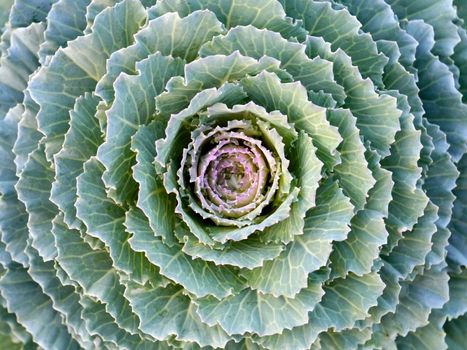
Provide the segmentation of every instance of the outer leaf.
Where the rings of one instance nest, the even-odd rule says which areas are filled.
[[[396,270],[401,278],[404,279],[411,273],[416,266],[423,265],[426,257],[432,247],[431,238],[436,231],[436,227],[435,223],[438,218],[437,213],[438,211],[436,207],[430,202],[425,209],[424,215],[419,220],[412,230],[404,233],[404,235],[400,240],[397,245],[388,256],[382,256],[383,260],[389,264],[394,273]]]
[[[114,7],[103,11],[96,19],[92,33],[77,39],[69,43],[67,48],[58,51],[48,66],[42,67],[38,74],[30,82],[30,91],[33,98],[41,107],[37,117],[40,130],[46,135],[46,151],[48,158],[59,151],[62,145],[64,135],[68,129],[69,113],[75,103],[75,99],[87,91],[93,91],[97,82],[104,73],[106,60],[113,51],[130,44],[133,40],[133,34],[138,30],[140,25],[145,19],[144,9],[138,0],[125,0]]]
[[[144,256],[144,254],[133,251],[128,243],[129,235],[125,230],[123,223],[125,219],[125,210],[113,203],[113,201],[107,198],[104,186],[101,179],[103,172],[103,166],[94,158],[92,158],[84,164],[84,172],[78,177],[77,184],[78,199],[76,203],[77,215],[83,222],[86,225],[88,234],[102,241],[109,249],[113,264],[116,268],[127,273],[136,281],[145,282],[153,273],[153,268]]]
[[[167,91],[156,98],[156,103],[158,111],[165,116],[179,112],[188,106],[192,98],[203,89],[215,87],[220,87],[226,82],[234,82],[248,75],[256,75],[265,70],[276,73],[281,79],[287,81],[291,80],[291,76],[279,67],[280,62],[270,57],[262,57],[257,60],[242,55],[237,51],[235,51],[228,56],[220,55],[214,55],[201,58],[189,63],[185,67],[185,78],[179,77],[175,77],[169,81],[166,87]]]
[[[410,332],[406,337],[397,339],[397,348],[403,350],[409,349],[418,350],[443,350],[448,349],[445,339],[446,334],[443,330],[434,323],[431,323],[423,327],[419,328],[413,332]]]
[[[37,130],[37,124],[36,117],[39,107],[31,98],[27,90],[25,90],[24,102],[20,105],[23,111],[17,127],[17,136],[16,141],[11,149],[15,155],[16,173],[19,174],[23,170],[28,159],[29,154],[33,152],[37,147],[40,140],[44,135]]]
[[[448,301],[448,284],[447,286],[448,277],[447,273],[433,270],[428,270],[422,275],[417,275],[413,281],[409,281],[402,283],[401,297],[397,306],[395,313],[391,313],[383,317],[382,324],[384,330],[389,337],[399,334],[405,336],[410,331],[414,331],[416,328],[428,325],[428,319],[432,309],[440,308]]]
[[[79,228],[80,222],[76,217],[76,209],[74,205],[77,199],[76,186],[76,179],[83,171],[83,164],[92,156],[96,154],[98,145],[102,143],[102,137],[97,118],[94,117],[99,99],[91,94],[85,93],[86,94],[77,99],[74,108],[70,113],[70,127],[65,137],[63,148],[54,156],[55,174],[55,180],[52,184],[50,198],[60,209],[64,214],[64,220],[71,228]]]
[[[358,275],[362,275],[371,272],[374,260],[378,258],[380,248],[386,241],[388,234],[385,227],[382,214],[372,210],[361,210],[352,218],[351,225],[351,230],[347,239],[343,241],[335,243],[330,259],[332,263],[331,267],[334,275],[344,277],[349,271]]]
[[[94,250],[86,243],[81,238],[78,231],[69,229],[61,222],[61,218],[59,216],[54,222],[54,234],[56,241],[58,253],[57,259],[62,267],[72,280],[77,281],[87,295],[94,297],[106,304],[106,310],[113,316],[120,327],[132,333],[135,333],[138,325],[138,319],[131,311],[128,302],[123,295],[125,289],[120,283],[119,277],[112,265],[112,261],[105,251]]]
[[[19,106],[10,110],[4,118],[0,119],[0,220],[0,226],[1,240],[5,245],[5,249],[13,259],[24,266],[28,265],[28,259],[24,252],[28,235],[27,221],[28,217],[22,202],[18,200],[16,191],[14,187],[17,180],[15,165],[13,161],[15,155],[11,152],[17,133],[18,122],[22,108]]]
[[[446,342],[449,349],[456,350],[462,350],[465,344],[465,336],[467,329],[467,315],[464,315],[456,319],[449,321],[444,325],[444,329],[446,333]]]
[[[408,32],[413,36],[421,43],[417,50],[415,66],[418,70],[419,79],[420,95],[426,111],[426,116],[428,120],[440,126],[441,130],[445,132],[450,146],[449,151],[454,161],[457,162],[467,150],[467,105],[462,103],[462,97],[455,87],[455,82],[452,74],[447,66],[441,62],[430,51],[434,44],[434,34],[431,27],[419,21],[411,21],[408,26]],[[447,114],[450,118],[446,118]]]
[[[373,177],[371,171],[365,158],[365,148],[360,138],[359,131],[355,124],[356,120],[349,110],[328,110],[328,118],[333,126],[338,127],[343,140],[338,149],[341,157],[342,162],[335,167],[335,172],[345,193],[348,195],[357,209],[362,209],[366,202],[368,191],[375,185],[376,181]]]
[[[308,274],[325,265],[331,252],[333,240],[344,240],[349,230],[348,226],[353,213],[353,208],[348,199],[342,193],[336,183],[329,182],[317,191],[317,205],[307,213],[303,235],[295,236],[293,240],[277,259],[265,262],[263,266],[249,271],[241,272],[248,279],[248,283],[253,289],[257,289],[261,292],[278,296],[283,295],[291,298],[303,288],[307,286]]]
[[[23,170],[15,187],[18,193],[18,197],[24,204],[29,215],[28,222],[29,235],[31,236],[33,246],[46,261],[53,260],[56,255],[53,236],[51,233],[52,226],[51,221],[55,216],[57,212],[57,208],[51,203],[49,199],[51,184],[54,174],[50,164],[46,159],[44,149],[44,145],[41,144],[35,151],[30,154]]]
[[[201,321],[196,312],[196,307],[187,296],[183,295],[183,288],[170,284],[166,287],[153,288],[149,287],[133,286],[127,289],[125,296],[129,299],[133,309],[138,315],[141,320],[140,329],[157,339],[163,340],[168,338],[170,335],[174,335],[177,340],[186,341],[193,341],[197,343],[201,346],[210,345],[217,347],[224,347],[229,339],[228,335],[218,326],[210,327]]]
[[[320,334],[318,340],[321,348],[326,349],[357,349],[359,345],[363,344],[369,338],[371,334],[371,330],[369,329],[360,330],[356,329],[350,329],[339,332],[334,332],[331,330],[329,330]]]
[[[188,0],[164,0],[157,3],[154,11],[158,15],[168,12],[178,12],[181,16],[185,16],[191,12],[203,9],[207,9],[215,13],[219,20],[224,23],[227,28],[231,28],[241,25],[252,25],[258,28],[265,28],[280,32],[284,37],[288,38],[292,36],[297,37],[304,37],[304,31],[300,26],[292,22],[290,18],[286,18],[284,10],[278,1],[274,0],[236,0],[232,1],[202,0],[198,1]]]
[[[451,236],[449,240],[448,253],[448,258],[454,265],[467,267],[467,225],[465,221],[465,216],[467,212],[467,154],[465,154],[459,162],[458,167],[460,175],[457,181],[457,186],[454,192],[456,199],[454,203],[453,216],[450,224]]]
[[[44,64],[48,55],[53,55],[59,47],[65,47],[68,41],[72,40],[81,35],[86,26],[86,20],[85,16],[86,12],[86,7],[90,4],[91,0],[58,0],[52,7],[47,16],[47,28],[45,32],[45,42],[41,45],[39,53],[41,59],[41,63]]]
[[[461,273],[455,274],[450,274],[449,285],[449,301],[444,305],[443,310],[445,315],[450,319],[456,318],[461,316],[467,313],[467,296],[465,292],[467,288],[467,270],[464,269]]]
[[[282,296],[276,297],[256,291],[250,289],[246,289],[238,294],[219,301],[211,297],[200,299],[196,302],[199,307],[197,311],[203,322],[213,326],[218,323],[229,334],[243,334],[247,332],[253,333],[263,336],[281,333],[284,329],[288,329],[305,324],[308,320],[308,312],[313,310],[323,295],[323,291],[321,286],[322,280],[322,276],[318,276],[310,279],[309,285],[293,298],[289,298]]]
[[[0,58],[0,112],[2,117],[12,107],[18,103],[22,102],[23,96],[23,91],[26,87],[30,76],[38,66],[38,60],[37,53],[39,46],[43,40],[44,24],[32,24],[26,28],[21,28],[14,30],[10,33],[10,45],[5,54]]]
[[[346,105],[357,119],[357,125],[363,137],[371,142],[371,146],[384,156],[389,154],[389,149],[395,138],[395,134],[399,129],[399,119],[401,112],[397,107],[395,98],[383,94],[379,96],[374,90],[374,86],[371,80],[362,78],[360,71],[354,66],[355,62],[342,50],[338,49],[334,52],[331,51],[331,47],[321,38],[307,37],[306,43],[307,47],[307,54],[311,57],[319,56],[333,62],[336,80],[339,84],[343,86],[347,96],[346,101]]]
[[[42,291],[38,284],[35,283],[24,269],[20,267],[12,265],[0,281],[0,291],[2,295],[7,301],[8,310],[15,313],[19,321],[32,335],[35,342],[44,348],[61,350],[62,349],[79,349],[79,345],[73,340],[63,324],[60,316],[52,307],[52,301]]]
[[[448,57],[453,54],[454,47],[460,40],[458,35],[456,25],[452,22],[456,17],[456,12],[451,0],[432,1],[428,0],[418,0],[416,3],[409,0],[395,1],[397,0],[385,0],[392,8],[399,18],[401,20],[407,19],[410,20],[420,19],[429,24],[434,28],[436,42],[433,48],[434,54]]]
[[[305,54],[305,48],[303,45],[285,40],[280,34],[270,31],[257,29],[256,27],[250,25],[244,27],[240,26],[232,29],[224,36],[219,36],[215,37],[209,42],[203,45],[200,50],[200,54],[203,58],[218,54],[228,55],[237,50],[243,55],[259,59],[265,55],[275,58],[280,61],[281,68],[284,69],[292,75],[295,80],[300,81],[307,90],[316,92],[323,91],[332,95],[338,104],[342,104],[345,98],[345,94],[342,87],[334,81],[334,76],[331,62],[322,59],[318,57],[311,59]]]
[[[107,125],[105,142],[98,148],[97,157],[106,169],[103,175],[103,180],[109,190],[109,196],[119,203],[129,200],[135,192],[136,186],[130,175],[130,169],[134,162],[134,155],[131,151],[130,146],[131,137],[136,131],[139,125],[146,124],[153,118],[155,107],[155,98],[163,89],[170,77],[181,74],[183,67],[183,60],[175,59],[156,53],[137,64],[138,76],[120,75],[115,84],[116,98],[112,106],[107,112]]]
[[[135,75],[138,71],[136,63],[157,52],[164,56],[170,56],[180,58],[181,60],[190,62],[196,58],[199,47],[204,43],[208,41],[215,35],[222,33],[223,29],[222,25],[211,12],[205,11],[197,11],[181,19],[177,13],[169,13],[161,16],[149,21],[148,25],[135,35],[135,44],[117,51],[112,54],[107,63],[106,73],[99,82],[96,88],[97,93],[108,103],[112,102],[114,95],[113,83],[122,72]]]
[[[85,323],[81,316],[82,308],[79,303],[79,296],[75,291],[74,287],[67,285],[63,285],[56,275],[57,272],[52,262],[44,262],[43,260],[32,247],[28,246],[27,251],[30,262],[30,266],[28,272],[34,281],[39,284],[43,291],[52,300],[53,308],[62,314],[64,319],[64,323],[75,340],[84,348],[92,346],[92,340],[85,327]]]
[[[165,245],[159,238],[155,237],[146,219],[138,209],[133,208],[127,213],[126,226],[133,234],[129,242],[134,250],[140,252],[144,252],[150,262],[159,267],[161,274],[180,284],[190,292],[199,297],[211,295],[217,298],[223,298],[234,293],[238,293],[243,288],[243,281],[236,275],[237,271],[229,267],[221,267],[217,266],[213,263],[199,259],[195,259],[183,253],[181,245],[175,245],[171,247]]]
[[[391,40],[397,42],[401,56],[398,60],[406,67],[412,64],[415,59],[415,52],[418,42],[402,29],[398,20],[395,16],[391,7],[383,0],[338,0],[338,2],[344,4],[351,14],[356,16],[362,26],[362,30],[370,34],[375,41],[382,40]]]
[[[282,334],[273,336],[259,338],[255,337],[255,341],[270,349],[288,349],[303,350],[308,349],[315,340],[320,332],[326,330],[330,327],[335,327],[337,331],[347,328],[351,328],[357,320],[363,319],[367,316],[367,312],[370,307],[376,304],[376,300],[383,290],[384,284],[376,272],[360,277],[350,274],[344,279],[336,279],[324,288],[325,294],[321,302],[316,307],[313,312],[309,314],[309,321],[306,325],[289,330],[285,330]]]
[[[53,3],[58,0],[15,0],[14,4],[10,11],[10,15],[9,19],[13,27],[28,27],[31,23],[44,21]]]
[[[264,244],[259,237],[262,234],[260,233],[255,236],[250,236],[246,241],[233,242],[223,249],[217,249],[201,244],[192,236],[187,239],[183,246],[183,252],[195,258],[210,261],[217,265],[230,265],[237,267],[251,269],[262,266],[265,261],[272,260],[278,257],[281,252],[284,248],[281,244]]]
[[[360,30],[361,25],[356,18],[351,16],[347,9],[334,10],[328,2],[301,1],[299,0],[280,0],[284,7],[287,14],[294,18],[302,19],[305,27],[311,36],[323,37],[326,42],[331,42],[333,50],[342,49],[352,58],[352,63],[357,66],[365,78],[370,78],[378,85],[382,85],[381,76],[384,65],[387,63],[387,59],[384,55],[379,53],[373,40],[370,35],[361,33]]]
[[[452,57],[456,66],[460,70],[459,81],[460,86],[459,91],[461,92],[464,104],[467,100],[467,46],[467,32],[464,28],[467,28],[467,8],[464,4],[461,8],[463,11],[464,29],[460,29],[459,30],[459,34],[462,41],[455,47],[454,54]]]
[[[99,303],[88,297],[82,295],[80,303],[83,308],[82,316],[86,322],[86,326],[89,332],[102,338],[107,343],[105,348],[120,348],[140,350],[171,350],[172,348],[168,345],[157,341],[144,339],[139,335],[134,335],[127,332],[118,326],[113,318],[106,311],[104,305]]]

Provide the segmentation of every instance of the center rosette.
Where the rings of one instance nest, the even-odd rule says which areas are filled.
[[[278,168],[282,161],[273,146],[262,133],[261,129],[266,130],[269,134],[273,133],[268,123],[259,121],[259,126],[248,120],[230,120],[225,126],[205,127],[192,133],[192,143],[184,150],[183,175],[179,180],[181,189],[188,188],[187,195],[191,196],[190,207],[204,218],[208,218],[219,225],[227,226],[231,225],[240,226],[246,225],[259,216],[266,213],[280,198],[275,199],[281,173]],[[195,199],[190,193],[195,193]]]
[[[305,180],[302,173],[307,167],[310,157],[318,164],[310,138],[303,132],[297,132],[286,116],[278,111],[268,111],[252,102],[230,106],[221,101],[226,92],[219,89],[213,104],[211,95],[208,103],[200,99],[196,104],[171,117],[165,130],[166,138],[156,141],[157,156],[156,160],[159,165],[166,164],[161,168],[167,193],[175,194],[177,205],[175,209],[190,231],[201,243],[209,245],[243,240],[256,232],[261,232],[262,241],[287,241],[292,237],[283,238],[278,232],[282,231],[280,223],[287,226],[294,225],[300,232],[305,211],[313,205],[312,197],[317,186],[316,182],[321,166],[316,166],[316,176],[311,176]],[[311,199],[297,204],[298,197]],[[233,85],[226,88],[237,88]]]

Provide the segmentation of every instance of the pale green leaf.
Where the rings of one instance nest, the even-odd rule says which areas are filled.
[[[218,298],[223,298],[227,296],[238,292],[244,287],[242,279],[236,275],[239,273],[233,268],[225,266],[217,266],[212,262],[199,259],[194,259],[190,256],[185,254],[180,245],[167,246],[157,237],[153,233],[148,224],[148,222],[141,211],[133,207],[126,215],[126,226],[133,234],[129,241],[131,248],[138,252],[144,252],[150,262],[159,267],[161,274],[179,284],[198,297],[202,297],[208,295],[212,295]],[[144,231],[140,227],[145,227]],[[138,226],[134,225],[139,222]]]
[[[345,239],[349,230],[350,219],[353,215],[353,208],[348,199],[342,193],[336,183],[329,182],[318,190],[317,197],[317,205],[307,213],[303,234],[295,236],[293,241],[289,244],[279,257],[271,261],[266,261],[263,266],[252,270],[242,272],[251,287],[261,292],[278,296],[283,295],[291,297],[307,286],[308,274],[326,264],[332,249],[332,241]]]
[[[138,0],[125,0],[113,7],[105,10],[97,16],[92,33],[78,38],[68,43],[66,48],[58,51],[51,60],[48,66],[43,66],[31,81],[29,86],[31,95],[41,108],[37,117],[40,130],[46,135],[46,152],[49,159],[61,149],[64,135],[68,129],[69,112],[73,107],[76,98],[88,91],[93,91],[97,82],[105,72],[106,61],[112,52],[130,44],[133,40],[133,35],[146,18],[144,9]]]
[[[71,228],[79,228],[81,223],[76,217],[76,209],[74,205],[77,198],[76,187],[76,179],[83,171],[83,165],[90,157],[95,155],[97,150],[98,145],[102,142],[102,137],[95,114],[99,99],[92,94],[87,93],[77,99],[74,107],[70,114],[70,127],[65,137],[63,148],[54,156],[55,174],[55,179],[52,185],[50,198],[59,208],[64,214],[64,220]]]

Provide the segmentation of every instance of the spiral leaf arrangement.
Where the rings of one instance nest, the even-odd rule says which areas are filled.
[[[467,192],[467,33],[467,4],[459,0],[201,0],[1,0],[3,30],[0,63],[0,344],[7,349],[249,349],[253,350],[360,349],[462,349],[467,328]]]

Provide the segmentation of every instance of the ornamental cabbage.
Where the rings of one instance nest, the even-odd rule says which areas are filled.
[[[467,322],[467,1],[455,0],[0,0],[1,41],[0,55],[0,348],[5,349],[176,349],[279,350],[338,349],[464,349]]]

